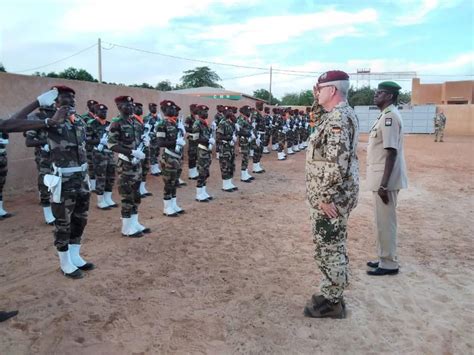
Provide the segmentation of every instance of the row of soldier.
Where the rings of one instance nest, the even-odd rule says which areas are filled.
[[[93,176],[92,183],[97,196],[97,206],[103,210],[118,206],[111,198],[116,172],[118,176],[118,191],[121,197],[122,235],[129,237],[140,237],[152,231],[139,222],[138,211],[142,196],[149,194],[145,186],[146,177],[149,170],[154,175],[162,175],[164,181],[163,214],[174,218],[185,211],[177,204],[177,187],[184,182],[180,179],[182,169],[184,148],[188,137],[189,178],[197,180],[196,201],[207,202],[212,200],[206,189],[214,145],[219,161],[224,191],[232,192],[238,189],[232,182],[235,170],[235,148],[238,143],[242,159],[240,179],[244,182],[251,182],[253,178],[248,171],[249,158],[253,159],[253,173],[261,173],[265,171],[261,165],[262,154],[269,153],[268,147],[271,138],[273,150],[278,150],[278,159],[285,159],[285,144],[289,155],[304,148],[309,132],[309,114],[289,109],[274,108],[273,114],[258,101],[255,109],[247,105],[240,107],[218,106],[216,116],[212,123],[208,122],[208,107],[204,105],[191,105],[191,115],[185,120],[181,118],[179,106],[167,99],[160,103],[161,116],[155,103],[149,103],[150,113],[143,118],[143,106],[128,96],[121,96],[114,99],[120,115],[107,122],[107,106],[92,100],[88,102],[89,113],[81,116],[75,112],[75,90],[65,86],[55,86],[50,92],[43,94],[55,99],[41,104],[39,111],[30,115],[30,120],[45,120],[45,126],[38,130],[31,130],[26,133],[26,145],[35,148],[35,156],[39,172],[38,185],[46,222],[55,225],[54,235],[61,268],[65,275],[74,278],[82,277],[82,271],[94,269],[94,265],[85,261],[80,255],[81,238],[87,222],[91,186],[88,174]],[[5,153],[9,135],[2,133],[0,152]],[[0,217],[9,215],[3,208],[3,199],[0,208]],[[47,122],[57,122],[62,121],[60,125],[48,126]],[[115,163],[115,153],[119,157]]]

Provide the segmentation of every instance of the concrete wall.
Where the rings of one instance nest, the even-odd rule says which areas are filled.
[[[437,104],[441,104],[442,90],[442,84],[421,84],[419,78],[413,78],[412,83],[412,90],[411,105]]]
[[[131,95],[135,101],[143,103],[145,113],[148,113],[148,102],[158,103],[165,99],[172,100],[181,107],[184,115],[189,115],[189,105],[193,103],[204,104],[210,107],[210,117],[214,117],[216,111],[215,107],[219,104],[235,106],[254,105],[255,101],[247,98],[237,101],[221,99],[215,99],[199,98],[155,90],[117,86],[78,81],[11,74],[7,73],[0,73],[0,118],[6,118],[22,107],[31,102],[40,94],[55,85],[66,85],[76,90],[76,109],[81,114],[87,111],[86,103],[87,99],[94,99],[109,106],[109,119],[118,113],[114,102],[114,98],[121,95]],[[8,147],[8,166],[9,170],[4,190],[7,194],[22,192],[28,190],[36,190],[37,175],[34,160],[33,148],[26,148],[22,134],[15,133],[10,135],[10,143]]]

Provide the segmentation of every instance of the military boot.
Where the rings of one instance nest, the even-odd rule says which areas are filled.
[[[315,299],[317,303],[315,304],[312,297],[311,301],[307,303],[304,309],[304,314],[306,317],[319,318],[329,318],[342,319],[346,317],[345,309],[345,305],[342,299],[341,299],[334,303],[327,299],[322,296],[320,297],[316,296]]]

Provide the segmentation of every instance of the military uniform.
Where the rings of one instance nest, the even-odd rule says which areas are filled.
[[[260,163],[263,152],[263,147],[265,139],[266,133],[266,129],[265,120],[261,113],[257,111],[253,116],[253,121],[254,131],[256,139],[251,142],[251,148],[254,152],[253,157],[253,167],[252,171],[255,173],[261,173],[265,172]]]
[[[270,144],[270,140],[272,135],[273,127],[273,119],[269,112],[265,112],[263,116],[265,127],[265,133],[263,141],[263,149],[262,153],[265,154],[269,154],[270,152],[268,149],[268,145]]]
[[[378,267],[383,269],[392,270],[398,270],[398,262],[396,249],[397,239],[397,221],[396,216],[397,196],[400,189],[407,188],[407,181],[406,168],[403,147],[404,142],[403,131],[403,124],[401,116],[398,110],[393,104],[384,109],[370,131],[367,152],[367,188],[372,191],[375,205],[375,219],[377,239],[379,262]],[[397,150],[396,160],[387,187],[389,198],[389,203],[385,205],[377,192],[380,188],[384,172],[387,153],[387,148],[391,148]]]
[[[89,167],[89,177],[91,181],[91,190],[95,192],[95,175],[93,159],[93,147],[88,145],[86,147],[87,158],[87,162]],[[83,120],[86,123],[90,121],[91,119],[95,119],[95,115],[93,112],[89,111],[80,116]]]
[[[193,126],[196,119],[192,110],[195,108],[191,108],[191,112],[189,116],[185,120],[184,124],[186,132],[188,135],[188,177],[190,179],[197,179],[199,174],[197,170],[198,148],[198,143],[193,134]]]
[[[235,133],[235,128],[231,118],[227,117],[220,121],[216,133],[217,146],[219,147],[219,162],[223,184],[223,190],[229,192],[239,189],[231,182],[235,171],[235,144],[237,140]]]
[[[284,150],[286,139],[286,133],[288,129],[286,125],[286,120],[281,114],[277,114],[274,116],[275,120],[274,126],[277,133],[278,146],[277,147],[278,156],[278,160],[285,160],[286,158],[286,153],[285,155]]]
[[[150,156],[150,170],[152,175],[157,176],[161,174],[161,169],[159,165],[160,148],[158,144],[158,140],[155,134],[150,134],[150,144],[149,148]],[[151,128],[151,132],[154,132],[156,124],[160,119],[157,114],[148,113],[144,118],[144,123],[149,124]]]
[[[218,111],[215,115],[214,117],[214,121],[213,122],[216,128],[218,127],[220,122],[223,120],[225,120],[225,117],[223,113],[218,110],[220,110],[222,109],[222,105],[218,105],[217,107]],[[219,159],[219,155],[220,147],[219,143],[216,142],[216,158]]]
[[[248,173],[248,166],[251,142],[255,139],[255,135],[252,131],[252,126],[246,117],[241,114],[238,118],[236,123],[241,127],[237,132],[239,139],[240,154],[242,158],[241,165],[241,181],[246,182],[251,182],[252,178]]]
[[[445,127],[446,123],[446,117],[443,112],[439,112],[434,118],[435,136],[435,140],[433,141],[437,142],[439,138],[439,142],[443,142],[444,132]]]
[[[358,138],[358,120],[352,108],[345,102],[341,102],[330,112],[324,115],[321,124],[320,129],[309,137],[308,148],[306,154],[306,179],[307,195],[309,202],[315,252],[314,257],[323,275],[320,287],[322,295],[334,303],[341,299],[344,290],[348,283],[348,260],[346,243],[347,237],[347,223],[350,212],[357,206],[359,187],[359,176],[358,159],[356,154]],[[320,203],[335,203],[339,215],[335,218],[329,218],[320,207]]]
[[[0,132],[0,219],[5,218],[11,217],[12,215],[3,209],[3,189],[5,184],[8,171],[7,148],[9,141],[9,135],[6,133]]]

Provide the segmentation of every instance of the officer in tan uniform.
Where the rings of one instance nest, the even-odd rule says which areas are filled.
[[[397,219],[396,214],[397,198],[399,190],[407,187],[407,177],[403,146],[404,142],[403,131],[403,123],[400,113],[395,105],[401,88],[396,82],[387,81],[379,84],[374,97],[374,102],[382,112],[370,131],[367,152],[367,181],[368,189],[373,192],[373,197],[375,205],[375,220],[378,254],[378,261],[370,261],[366,264],[373,269],[366,272],[372,276],[392,275],[398,273],[399,267],[397,256]]]

